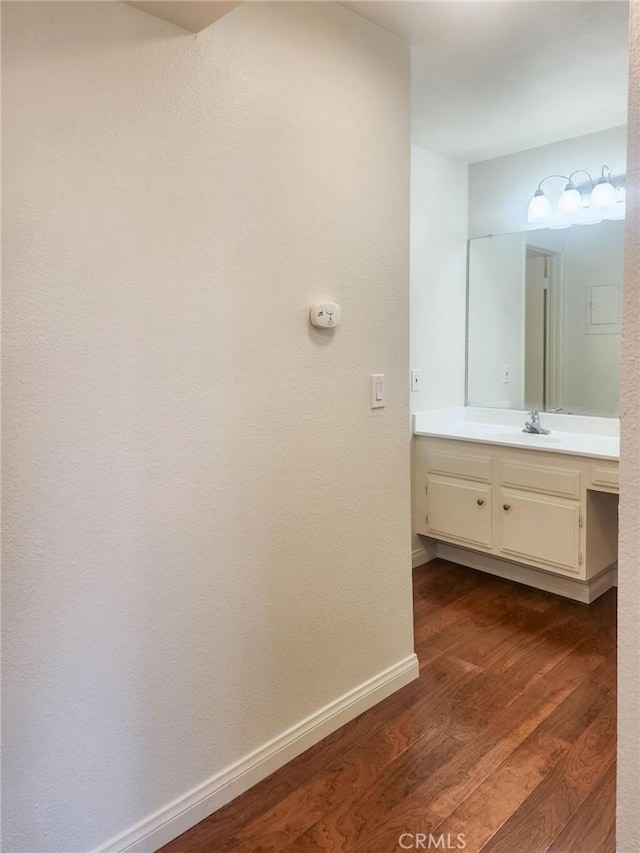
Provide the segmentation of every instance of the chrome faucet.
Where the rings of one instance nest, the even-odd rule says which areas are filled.
[[[523,432],[534,434],[539,434],[546,435],[550,434],[550,430],[543,428],[540,423],[540,416],[538,411],[533,410],[529,412],[529,419],[524,425]]]

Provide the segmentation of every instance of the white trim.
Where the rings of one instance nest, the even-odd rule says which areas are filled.
[[[588,583],[590,595],[590,603],[612,587],[617,587],[617,580],[618,572],[616,564],[598,575],[590,581]]]
[[[589,581],[575,580],[571,578],[550,573],[531,567],[521,565],[490,555],[484,554],[444,543],[439,542],[437,548],[438,557],[478,570],[584,603],[590,603],[616,584],[617,568],[615,564]]]
[[[417,656],[412,654],[312,714],[264,745],[119,835],[96,848],[96,853],[152,853],[275,771],[314,744],[418,677],[419,669]]]
[[[436,559],[438,544],[436,541],[425,538],[422,545],[412,550],[412,568],[415,568]]]

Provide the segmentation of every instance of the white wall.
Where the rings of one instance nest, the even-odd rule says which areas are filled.
[[[606,162],[614,175],[626,173],[626,127],[623,126],[535,148],[494,159],[471,164],[469,168],[469,238],[531,229],[526,220],[528,203],[540,180],[546,176],[557,173],[567,175],[577,168],[586,169],[595,177]],[[564,188],[561,179],[545,183],[545,192],[554,200]]]
[[[465,381],[466,250],[467,240],[467,206],[468,188],[466,164],[412,145],[411,156],[411,367],[421,371],[422,389],[411,394],[412,411],[418,411],[464,405]]]
[[[408,321],[409,66],[407,45],[336,4],[245,4],[196,37],[120,3],[3,3],[5,374],[5,560],[10,569],[4,582],[4,847],[9,851],[80,851],[98,845],[185,793],[348,691],[413,655],[409,538]],[[310,302],[332,296],[342,304],[344,323],[334,334],[312,331],[306,320]],[[369,375],[387,373],[387,408],[369,408]]]
[[[638,681],[640,666],[640,574],[638,570],[638,556],[640,552],[640,2],[632,2],[630,54],[631,78],[629,128],[628,178],[632,189],[627,208],[627,239],[626,243],[623,335],[622,398],[621,489],[618,588],[618,621],[619,637],[618,650],[619,700],[617,785],[618,799],[617,850],[621,853],[640,849],[640,824],[637,817],[640,807],[640,692]]]

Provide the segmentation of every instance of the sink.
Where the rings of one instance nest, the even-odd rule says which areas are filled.
[[[549,435],[523,432],[521,429],[514,429],[508,432],[487,432],[487,440],[494,440],[500,442],[507,441],[528,442],[533,443],[539,441],[545,444],[551,444],[560,443],[561,439],[551,434]]]

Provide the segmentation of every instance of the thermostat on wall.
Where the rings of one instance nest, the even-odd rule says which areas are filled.
[[[341,313],[339,304],[331,302],[327,302],[312,306],[310,310],[310,321],[313,326],[324,328],[334,328],[339,325]]]

